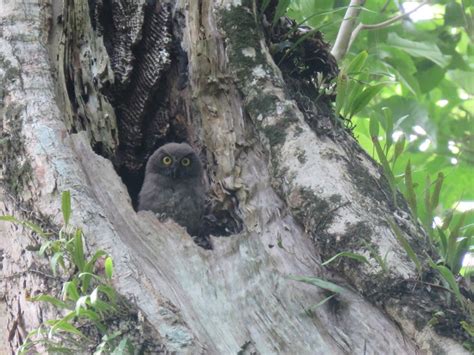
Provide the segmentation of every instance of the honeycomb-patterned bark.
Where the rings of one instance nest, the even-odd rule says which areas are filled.
[[[143,164],[144,160],[140,159],[146,134],[145,127],[151,127],[153,133],[159,135],[160,130],[166,129],[167,124],[166,115],[158,115],[159,107],[157,107],[159,84],[164,72],[168,69],[170,62],[170,51],[171,39],[169,30],[170,24],[170,14],[167,8],[157,6],[146,12],[143,27],[143,38],[137,50],[137,57],[130,83],[118,105],[117,112],[119,119],[119,135],[120,143],[119,156],[121,165],[130,171],[137,171]],[[158,120],[150,126],[146,121],[156,117],[158,116]]]
[[[142,36],[142,30],[144,11],[144,0],[96,0],[98,1],[89,0],[91,11],[91,17],[92,23],[98,35],[105,37],[105,43],[108,50],[115,79],[116,90],[122,89],[127,85],[131,77],[135,58],[132,48],[138,44]]]
[[[169,127],[169,114],[166,107],[165,82],[163,78],[170,65],[171,31],[170,12],[166,4],[162,4],[158,1],[132,0],[89,0],[91,22],[98,36],[103,36],[114,75],[114,83],[108,89],[108,95],[115,108],[118,126],[119,147],[114,160],[116,167],[133,175],[143,167],[147,155],[156,148],[157,141],[167,135]]]

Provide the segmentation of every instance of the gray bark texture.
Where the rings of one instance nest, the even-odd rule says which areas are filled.
[[[440,290],[426,288],[387,220],[396,222],[422,261],[431,251],[423,233],[401,200],[397,208],[379,166],[366,155],[348,133],[333,125],[329,135],[314,128],[322,121],[332,122],[331,111],[313,103],[309,110],[295,94],[269,52],[255,2],[247,0],[182,0],[163,2],[136,0],[87,1],[3,0],[0,6],[0,122],[2,176],[0,212],[45,225],[61,225],[60,193],[71,190],[74,224],[83,228],[90,253],[101,247],[113,256],[115,271],[114,284],[118,292],[134,302],[156,333],[156,339],[166,351],[191,354],[466,354],[459,338],[444,336],[427,324],[435,311],[446,307]],[[159,145],[174,140],[189,142],[200,154],[205,164],[217,234],[226,226],[232,230],[226,237],[211,236],[213,251],[198,247],[182,227],[170,220],[162,222],[148,211],[136,212],[133,206],[146,159]],[[48,264],[26,249],[36,238],[20,227],[4,223],[0,228],[0,247],[3,251],[2,286],[8,321],[3,325],[6,345],[14,352],[30,329],[57,314],[51,307],[27,301],[28,295],[44,292],[59,292],[56,280],[47,278]],[[331,301],[308,313],[308,309],[328,296],[323,289],[293,280],[289,276],[313,276],[339,284],[346,290]],[[366,255],[369,265],[342,259],[324,268],[320,263],[343,250]],[[370,250],[387,259],[388,271],[383,271]]]

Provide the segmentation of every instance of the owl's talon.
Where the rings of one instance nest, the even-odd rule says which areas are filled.
[[[158,219],[162,222],[164,222],[168,217],[166,213],[155,213],[155,215],[157,218]]]
[[[212,250],[213,248],[210,238],[206,236],[192,236],[192,238],[195,243],[196,244],[201,247],[208,250]]]

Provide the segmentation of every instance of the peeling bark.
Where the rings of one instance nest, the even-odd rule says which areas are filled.
[[[401,208],[395,207],[380,169],[357,145],[350,135],[336,128],[333,135],[316,134],[298,102],[289,95],[285,78],[270,55],[253,1],[178,1],[168,4],[152,1],[98,1],[91,10],[86,2],[64,1],[53,8],[41,1],[24,3],[9,2],[0,8],[0,81],[3,85],[0,132],[7,143],[2,146],[2,212],[59,226],[59,192],[70,189],[73,199],[73,222],[84,229],[89,250],[104,249],[112,255],[116,269],[114,282],[118,291],[136,303],[158,335],[156,340],[168,350],[191,354],[248,353],[342,354],[351,353],[464,353],[459,339],[446,338],[433,331],[426,323],[433,307],[445,307],[443,297],[434,291],[413,292],[412,286],[422,289],[415,267],[400,246],[386,219],[394,217],[421,258],[428,246],[420,236],[421,231],[400,200]],[[213,237],[213,251],[200,249],[180,226],[171,221],[162,223],[149,212],[135,213],[132,204],[144,162],[157,145],[172,139],[189,141],[201,154],[206,163],[214,216],[221,225],[242,223],[243,229],[228,238]],[[15,323],[21,313],[22,330],[27,331],[46,318],[44,305],[27,302],[24,294],[45,290],[39,287],[44,280],[27,272],[17,280],[10,277],[29,268],[33,254],[24,251],[29,242],[23,231],[10,227],[0,240],[5,257],[3,265],[5,297],[9,315],[10,347],[16,349],[24,337]],[[309,313],[305,310],[327,297],[323,290],[288,279],[289,275],[316,276],[342,285],[346,289],[336,300]],[[321,267],[321,261],[344,249],[366,255],[371,265],[342,261],[330,271]],[[169,33],[148,37],[146,10],[155,9],[158,16],[155,29],[170,26]],[[391,272],[385,275],[369,253],[368,244],[386,258]],[[147,63],[147,54],[154,60],[162,55],[157,67]],[[327,107],[312,115],[311,120],[328,114]],[[168,47],[167,34],[174,39],[173,47]],[[166,57],[160,50],[169,50],[171,63]],[[385,291],[388,284],[399,293]],[[135,110],[136,115],[128,116],[126,110]],[[157,123],[158,133],[148,128]],[[78,34],[70,29],[83,28]]]

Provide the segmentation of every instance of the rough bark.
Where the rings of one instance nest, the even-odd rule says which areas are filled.
[[[442,296],[420,284],[416,269],[398,242],[387,220],[393,218],[421,257],[429,250],[422,233],[405,208],[395,207],[379,167],[360,149],[348,133],[334,128],[333,136],[316,134],[309,119],[328,120],[328,111],[322,110],[310,117],[302,108],[301,100],[291,98],[285,78],[273,60],[261,31],[255,3],[248,1],[175,1],[169,5],[147,2],[151,12],[162,15],[155,25],[177,41],[165,54],[146,42],[147,11],[142,11],[145,1],[103,1],[91,12],[86,2],[54,2],[37,1],[3,3],[0,12],[0,77],[2,85],[2,179],[3,212],[24,218],[35,218],[41,223],[60,224],[59,192],[70,189],[73,199],[73,222],[84,229],[89,250],[103,248],[113,256],[116,270],[115,285],[120,293],[134,300],[156,331],[165,349],[187,353],[333,353],[415,353],[422,349],[430,353],[464,353],[459,341],[441,336],[427,325],[433,309],[444,307]],[[132,204],[143,164],[154,147],[170,139],[188,140],[205,158],[216,218],[236,226],[231,237],[212,237],[214,249],[210,251],[199,248],[180,226],[171,221],[161,222],[148,212],[135,213]],[[17,348],[27,331],[55,312],[26,301],[25,295],[55,287],[27,268],[40,262],[24,249],[30,243],[23,230],[9,226],[8,233],[1,235],[5,296],[9,315],[10,347]],[[317,276],[343,285],[346,289],[332,304],[319,307],[309,314],[304,310],[327,297],[321,289],[288,279],[289,275]],[[368,256],[369,266],[344,260],[330,271],[320,266],[321,261],[341,251],[354,251]],[[136,19],[125,29],[112,20],[116,27],[100,28],[101,12]],[[150,52],[163,57],[152,78],[140,64]],[[386,258],[390,273],[382,273],[375,259],[370,255],[368,245]],[[138,143],[125,136],[141,126]],[[167,64],[167,53],[176,58]],[[114,62],[118,53],[123,62]],[[169,12],[166,22],[162,11]],[[151,128],[151,122],[163,122]]]

